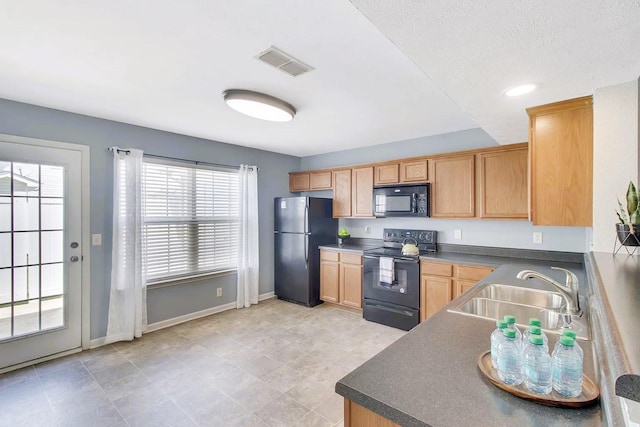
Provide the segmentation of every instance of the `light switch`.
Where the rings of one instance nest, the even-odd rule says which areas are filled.
[[[92,234],[92,245],[95,246],[100,246],[101,244],[101,234]]]

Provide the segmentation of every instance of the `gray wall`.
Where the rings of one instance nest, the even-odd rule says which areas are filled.
[[[316,169],[344,165],[349,165],[370,162],[384,161],[394,159],[476,149],[499,145],[498,143],[481,128],[477,128],[468,130],[383,144],[368,147],[352,149],[301,158],[301,170]]]
[[[112,155],[106,147],[114,146],[138,148],[153,154],[232,165],[251,164],[259,166],[260,270],[260,294],[273,291],[273,198],[288,194],[288,171],[300,169],[299,158],[161,131],[0,99],[0,133],[88,145],[91,149],[90,171],[91,187],[91,234],[101,233],[103,237],[103,246],[91,246],[91,339],[103,337],[106,331],[109,295],[111,262],[112,208]],[[235,275],[215,279],[150,290],[148,297],[148,320],[152,323],[227,303],[235,300]],[[223,287],[223,297],[216,298],[216,287]]]
[[[583,252],[588,250],[591,238],[590,228],[576,227],[534,227],[530,221],[496,220],[482,220],[390,218],[382,219],[340,219],[340,228],[346,228],[353,237],[382,238],[384,228],[400,228],[437,230],[440,243],[515,248]],[[400,158],[443,153],[497,146],[497,142],[481,129],[477,128],[458,132],[397,142],[306,157],[302,159],[301,166],[303,170],[388,160]],[[533,231],[543,233],[543,244],[533,244]],[[454,239],[454,230],[461,230],[463,239]],[[320,192],[324,198],[327,192]],[[365,227],[370,229],[369,233],[365,232]],[[315,193],[304,193],[310,195]]]

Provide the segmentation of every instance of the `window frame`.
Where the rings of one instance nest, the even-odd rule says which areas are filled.
[[[141,203],[142,215],[143,262],[145,271],[147,262],[146,250],[147,236],[146,224],[177,224],[194,225],[214,223],[217,220],[197,220],[196,213],[197,188],[195,184],[196,178],[195,170],[199,169],[203,170],[223,172],[238,175],[239,169],[231,166],[227,167],[204,164],[197,162],[176,160],[159,157],[143,156],[143,168],[141,176],[142,181],[141,185],[142,199]],[[191,198],[192,206],[190,210],[191,219],[180,221],[159,218],[148,221],[145,210],[145,182],[146,178],[145,169],[146,164],[151,164],[184,168],[191,170],[190,174],[191,180]],[[203,271],[197,271],[193,269],[188,273],[158,277],[150,280],[145,277],[145,284],[147,288],[156,288],[194,282],[237,273],[237,264],[231,268]],[[191,231],[192,239],[189,239],[189,244],[193,250],[188,252],[189,259],[188,263],[192,265],[198,261],[199,240],[197,232]],[[238,230],[235,240],[239,237],[239,228],[240,216],[238,211],[236,214],[217,221],[224,222],[231,222],[237,224]],[[232,244],[235,237],[231,237]]]

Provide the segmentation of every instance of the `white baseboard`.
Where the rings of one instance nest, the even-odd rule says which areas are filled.
[[[196,319],[236,308],[237,306],[236,302],[221,305],[185,315],[165,320],[151,324],[148,324],[143,333],[147,333],[173,326]],[[90,340],[90,348],[93,349],[105,345],[105,337]],[[259,295],[258,301],[262,301],[276,297],[274,291]]]

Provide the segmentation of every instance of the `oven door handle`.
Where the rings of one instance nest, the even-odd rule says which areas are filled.
[[[411,264],[418,263],[419,261],[419,259],[397,259],[398,258],[394,259],[395,264],[396,263],[403,264]]]

